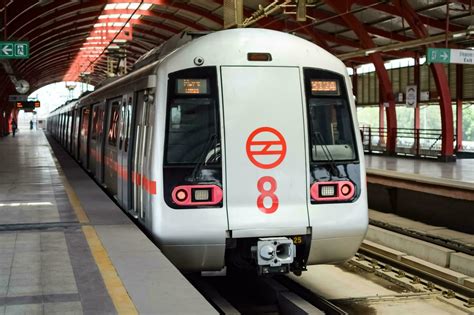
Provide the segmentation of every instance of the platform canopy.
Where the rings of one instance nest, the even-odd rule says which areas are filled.
[[[474,46],[473,5],[474,0],[454,0],[448,1],[428,0],[398,0],[388,1],[366,0],[300,0],[296,1],[232,0],[157,0],[153,1],[89,0],[0,0],[0,38],[4,41],[28,41],[30,55],[28,59],[4,59],[4,70],[0,70],[0,101],[15,91],[12,81],[25,80],[31,84],[31,91],[53,82],[64,81],[85,81],[95,85],[118,71],[127,71],[142,54],[159,45],[172,36],[185,30],[200,31],[215,31],[230,26],[270,28],[292,33],[312,41],[340,57],[349,67],[371,62],[370,55],[375,53],[380,55],[384,60],[403,57],[411,57],[425,54],[427,44],[442,47],[465,48]],[[422,26],[422,31],[415,29],[413,25]],[[244,8],[239,11],[240,3]]]

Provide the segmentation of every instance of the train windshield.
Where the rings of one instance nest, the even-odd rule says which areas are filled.
[[[311,145],[311,160],[314,162],[326,161],[330,160],[337,161],[348,161],[355,160],[357,156],[356,153],[354,130],[344,81],[342,76],[334,73],[320,70],[310,69],[305,69],[305,81],[307,99]]]
[[[169,164],[193,164],[205,162],[208,164],[216,163],[216,159],[211,157],[212,154],[217,154],[217,111],[215,103],[213,100],[206,98],[201,99],[197,98],[191,98],[189,99],[175,99],[170,106],[168,114],[168,124],[166,162]]]
[[[195,165],[199,167],[206,165],[220,165],[220,136],[216,73],[216,69],[212,67],[203,67],[184,70],[169,75],[168,95],[165,165]]]

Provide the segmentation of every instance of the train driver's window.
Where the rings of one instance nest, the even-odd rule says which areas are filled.
[[[351,129],[351,119],[347,105],[343,99],[334,99],[316,98],[310,100],[309,105],[310,109],[312,137],[313,142],[312,151],[312,160],[315,161],[327,160],[332,157],[335,160],[353,160],[355,156],[353,141],[353,137]]]
[[[169,121],[167,154],[166,157],[168,163],[199,163],[202,158],[209,153],[206,151],[213,150],[217,146],[216,139],[217,114],[214,102],[208,98],[198,99],[179,99],[175,100],[170,108]]]
[[[339,75],[328,71],[313,69],[305,69],[306,89],[308,111],[311,153],[311,160],[314,162],[331,160],[340,161],[356,160],[356,154],[352,118],[346,90],[343,78]]]

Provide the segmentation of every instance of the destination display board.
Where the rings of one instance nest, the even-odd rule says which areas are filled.
[[[209,94],[209,88],[208,79],[177,79],[176,89],[176,93],[181,94]]]
[[[311,79],[311,91],[313,95],[338,95],[340,94],[338,81],[336,80],[317,80],[313,79],[312,81]]]
[[[26,110],[31,110],[37,108],[39,108],[41,104],[40,101],[22,101],[16,103],[16,108]]]

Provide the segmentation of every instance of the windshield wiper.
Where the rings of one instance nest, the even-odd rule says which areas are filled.
[[[340,171],[339,171],[330,151],[326,144],[324,143],[324,139],[321,134],[320,132],[313,132],[314,137],[312,138],[317,142],[315,145],[315,150],[317,155],[317,143],[319,142],[320,145],[328,163],[330,168],[330,172],[337,177],[341,177]]]
[[[213,148],[214,148],[214,152],[216,150],[217,142],[217,137],[215,133],[209,135],[209,137],[207,142],[201,154],[197,164],[195,166],[191,175],[190,180],[192,182],[197,182],[198,180],[198,175],[201,171],[206,161],[206,157],[209,151]]]

